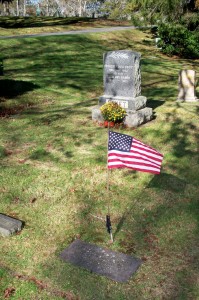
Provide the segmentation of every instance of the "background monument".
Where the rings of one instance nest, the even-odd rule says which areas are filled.
[[[179,74],[178,85],[179,83],[179,88],[178,101],[193,102],[199,101],[198,100],[196,96],[196,90],[195,92],[196,86],[196,72],[193,70],[181,70]]]
[[[136,52],[129,50],[121,50],[115,51],[106,52],[103,57],[104,69],[103,77],[104,89],[104,93],[99,99],[98,105],[93,108],[92,113],[92,119],[98,121],[103,121],[102,114],[101,116],[100,106],[107,102],[112,101],[116,102],[122,106],[126,111],[127,115],[124,121],[125,125],[129,127],[136,127],[146,122],[151,120],[153,116],[152,108],[146,107],[147,98],[141,95],[141,83],[140,60],[140,54]]]

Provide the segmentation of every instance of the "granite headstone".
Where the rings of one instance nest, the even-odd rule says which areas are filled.
[[[103,118],[101,114],[100,107],[105,103],[111,101],[117,102],[119,104],[126,110],[127,114],[125,120],[125,124],[129,127],[136,127],[152,119],[152,109],[146,107],[147,98],[141,95],[141,82],[140,59],[140,54],[136,52],[129,50],[120,50],[116,51],[110,51],[105,53],[103,57],[104,70],[103,77],[104,89],[104,93],[99,99],[98,105],[93,108],[92,113],[92,119],[98,121],[103,121]]]

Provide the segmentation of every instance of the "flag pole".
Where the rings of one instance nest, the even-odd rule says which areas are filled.
[[[109,121],[108,124],[108,130],[107,147],[107,197],[108,201],[107,202],[108,208],[108,212],[106,216],[106,224],[107,230],[110,235],[111,241],[113,244],[113,239],[111,223],[110,216],[110,195],[109,191],[110,189],[109,176],[108,159],[109,142],[109,130],[110,132],[109,125]]]

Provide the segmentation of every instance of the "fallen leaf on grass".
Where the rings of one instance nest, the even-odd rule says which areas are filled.
[[[10,287],[4,290],[4,298],[7,299],[11,297],[14,293],[15,292],[15,288],[11,287]]]
[[[34,277],[32,277],[28,280],[34,282],[39,289],[46,289],[47,285],[43,283],[43,282],[39,280]]]
[[[22,164],[26,162],[26,159],[22,159],[18,160],[18,162]]]
[[[17,204],[17,203],[21,202],[20,201],[19,197],[15,197],[13,200],[13,202]]]
[[[10,217],[17,218],[18,217],[17,213],[10,211],[8,214]]]
[[[7,156],[12,154],[14,152],[11,150],[6,149],[5,152],[5,153]]]
[[[53,293],[55,294],[54,295],[62,298],[68,300],[78,300],[79,298],[74,295],[74,294],[70,292],[66,292],[58,291]]]
[[[145,256],[144,256],[142,257],[141,258],[142,261],[147,261],[149,259]]]
[[[20,235],[22,232],[23,231],[18,231],[17,230],[16,235]]]
[[[30,200],[30,203],[33,203],[38,199],[34,198]]]

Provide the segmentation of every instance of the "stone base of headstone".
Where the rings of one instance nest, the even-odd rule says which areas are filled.
[[[99,122],[100,123],[104,122],[104,121],[103,117],[101,113],[100,107],[101,106],[97,105],[93,107],[92,112],[92,120],[95,121]]]
[[[23,222],[21,221],[6,215],[2,214],[0,214],[0,234],[3,236],[8,236],[14,233],[22,230]]]
[[[99,98],[99,104],[100,106],[110,101],[116,102],[117,103],[122,106],[125,110],[132,110],[136,111],[145,107],[146,106],[147,98],[144,96],[139,96],[135,98],[125,97],[112,97],[105,95],[104,95]]]
[[[135,98],[129,99],[131,98],[125,99],[127,98],[116,97],[108,98],[108,97],[104,95],[99,98],[99,105],[96,105],[92,110],[92,120],[102,123],[104,121],[100,108],[103,104],[109,101],[113,101],[118,103],[119,104],[126,110],[127,114],[124,121],[124,125],[125,125],[130,128],[137,127],[153,119],[153,113],[152,108],[146,107],[147,98],[143,96],[139,96]]]
[[[153,113],[152,108],[146,107],[137,111],[133,111],[131,110],[127,111],[127,116],[125,117],[124,124],[125,125],[130,128],[137,127],[153,119]]]

